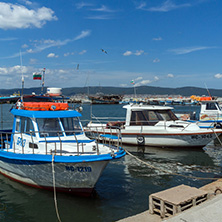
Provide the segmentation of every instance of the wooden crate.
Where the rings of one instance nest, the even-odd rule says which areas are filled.
[[[207,200],[207,192],[196,188],[185,185],[179,185],[181,186],[174,187],[167,190],[152,194],[149,197],[149,212],[152,214],[157,213],[155,214],[159,214],[162,218],[173,215],[180,212],[185,210],[191,207],[199,204],[206,200]]]

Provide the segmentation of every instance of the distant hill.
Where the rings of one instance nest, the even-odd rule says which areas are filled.
[[[149,86],[139,86],[141,87],[136,87],[136,93],[137,95],[141,94],[160,95],[178,95],[185,96],[198,95],[196,96],[208,95],[208,91],[204,88],[192,87],[170,88],[157,87]],[[63,88],[62,91],[64,95],[69,96],[77,94],[87,94],[89,91],[89,94],[103,93],[106,94],[119,94],[121,95],[134,94],[134,88],[132,87],[94,87],[90,86],[92,87],[77,87]],[[11,95],[16,92],[16,94],[19,90],[21,93],[21,89],[17,88],[18,89],[0,89],[0,95],[5,96]],[[30,94],[34,91],[37,95],[41,93],[41,87],[37,87],[39,88],[25,88],[24,90],[24,94]],[[212,96],[222,97],[222,90],[214,89],[209,89],[210,92]],[[46,86],[43,91],[46,92]]]

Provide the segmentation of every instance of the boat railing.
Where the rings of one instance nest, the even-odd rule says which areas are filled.
[[[97,117],[92,114],[91,117],[92,120],[91,121],[95,120],[96,122],[97,123],[104,124],[108,122],[114,122],[121,121],[121,122],[125,121],[125,117]]]
[[[105,126],[101,124],[97,125],[92,125],[88,124],[85,128],[84,126],[84,130],[87,136],[92,139],[96,139],[98,141],[102,141],[102,143],[110,144],[108,145],[110,146],[114,145],[118,147],[123,145],[122,144],[121,127],[117,126],[111,126],[105,125]]]
[[[30,153],[30,147],[32,150],[32,154],[37,154],[36,150],[39,148],[39,144],[45,143],[45,149],[44,154],[49,155],[53,154],[62,156],[63,154],[67,153],[67,149],[63,148],[65,143],[72,143],[76,144],[75,149],[68,151],[76,154],[77,156],[85,153],[84,145],[95,140],[95,145],[93,145],[92,150],[97,152],[97,155],[99,155],[99,146],[98,141],[101,141],[101,136],[99,133],[96,137],[88,139],[84,139],[87,137],[81,137],[77,136],[84,132],[81,130],[67,130],[63,131],[50,131],[50,133],[54,133],[55,137],[48,137],[49,132],[43,131],[31,131],[27,133],[23,132],[24,133],[18,132],[0,131],[0,147],[1,151],[13,152],[16,153],[18,152],[23,154],[27,152],[25,144],[27,142],[27,136],[29,136],[28,153]],[[120,142],[120,138],[118,135],[118,141],[114,143],[114,139],[109,137],[109,145],[110,149],[117,147],[117,151],[119,150]],[[40,140],[36,140],[36,134],[41,135]],[[64,134],[70,135],[64,139]],[[52,144],[54,144],[54,149],[52,149]],[[43,153],[41,149],[41,154]],[[89,133],[89,130],[86,131]],[[95,130],[92,132],[95,133]],[[102,140],[104,142],[105,144],[104,140]],[[50,146],[47,145],[50,144]]]

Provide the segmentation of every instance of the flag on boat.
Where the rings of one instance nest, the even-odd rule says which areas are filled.
[[[41,80],[42,78],[42,74],[40,73],[35,72],[34,74],[33,72],[33,80]]]
[[[134,80],[130,80],[132,81],[130,83],[134,85],[135,84]]]

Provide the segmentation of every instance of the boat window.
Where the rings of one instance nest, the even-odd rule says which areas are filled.
[[[206,106],[206,110],[217,110],[217,108],[216,103],[207,103]]]
[[[154,125],[158,122],[162,120],[168,121],[173,120],[178,120],[178,119],[174,113],[170,110],[145,110],[141,111],[132,111],[131,119],[130,121],[130,125]]]
[[[21,117],[17,119],[16,122],[16,131],[20,133],[32,134],[32,136],[35,136],[34,129],[32,122],[33,121],[29,118],[25,117]]]
[[[16,118],[16,126],[15,131],[18,132],[19,132],[20,128],[20,119],[18,118]]]
[[[21,123],[20,128],[20,132],[23,133],[25,132],[25,118],[23,117],[21,117],[20,121]]]
[[[38,118],[37,121],[38,126],[40,135],[40,137],[58,137],[58,132],[60,136],[61,134],[62,136],[62,131],[60,126],[58,118]]]
[[[160,110],[156,111],[156,112],[159,117],[159,120],[163,120],[167,121],[174,120],[172,121],[178,120],[178,119],[174,113],[173,114],[172,110]]]
[[[35,134],[33,124],[31,119],[29,118],[27,118],[26,122],[25,133],[30,134],[30,135],[35,136]]]
[[[148,122],[147,116],[145,112],[143,111],[133,111],[131,116],[130,125],[149,125]]]
[[[80,134],[82,131],[79,120],[77,117],[73,117],[75,118],[61,118],[61,121],[63,125],[63,127],[65,131],[66,135],[73,135],[74,133],[76,134]]]

